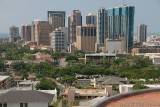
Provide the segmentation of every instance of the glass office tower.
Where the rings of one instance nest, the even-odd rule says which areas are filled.
[[[126,46],[125,44],[126,48],[126,52],[129,52],[132,47],[133,47],[133,43],[134,29],[134,17],[135,7],[133,6],[124,6],[115,8],[111,9],[108,9],[107,12],[108,26],[107,24],[108,28],[108,33],[107,35],[108,39],[124,39]]]
[[[102,8],[98,10],[97,21],[97,45],[104,45],[105,40],[107,33],[107,11],[103,8]]]

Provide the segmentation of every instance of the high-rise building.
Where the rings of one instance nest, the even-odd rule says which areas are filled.
[[[91,13],[89,13],[86,17],[86,24],[89,25],[96,25],[97,23],[97,16]]]
[[[125,48],[126,52],[129,52],[133,46],[133,42],[134,30],[134,15],[135,7],[133,6],[120,6],[122,7],[118,7],[110,9],[107,10],[107,39],[113,39],[113,40],[117,39],[124,40],[125,42]]]
[[[98,45],[97,49],[99,46],[103,46],[105,42],[105,40],[107,33],[107,11],[103,8],[102,8],[98,10],[97,21],[97,47]]]
[[[54,29],[61,27],[65,27],[65,15],[66,15],[65,11],[48,11],[48,20],[50,25],[51,23],[52,29],[52,30],[56,30]]]
[[[32,41],[33,39],[35,43],[36,41],[37,45],[46,45],[46,46],[50,45],[50,38],[49,33],[51,33],[51,27],[49,23],[47,22],[49,21],[34,21],[32,27],[32,39],[33,37]]]
[[[51,33],[50,32],[51,42],[51,47],[53,50],[54,51],[58,51],[63,52],[67,51],[67,46],[66,39],[65,35],[66,36],[64,31],[63,33],[63,29],[60,28],[58,29],[57,29]]]
[[[94,25],[89,25],[85,26],[77,26],[76,31],[76,40],[77,38],[76,43],[76,47],[79,51],[80,50],[87,52],[95,52],[96,35],[96,26]]]
[[[70,42],[71,43],[77,42],[76,41],[76,26],[82,26],[82,16],[80,11],[78,10],[73,10],[72,15],[68,17],[68,31]]]
[[[30,41],[31,41],[31,25],[24,25],[21,27],[21,31],[22,37],[25,42]]]
[[[142,43],[145,42],[146,42],[147,36],[147,25],[143,24],[141,24],[140,26],[139,24],[138,31],[138,42]]]
[[[20,40],[19,29],[19,27],[13,26],[9,28],[10,38],[11,36],[11,42],[18,42],[16,41]]]

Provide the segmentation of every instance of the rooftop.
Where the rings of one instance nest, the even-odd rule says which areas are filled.
[[[29,90],[25,91],[19,90],[13,90],[15,91],[10,91],[0,94],[0,103],[5,103],[5,102],[9,103],[13,103],[28,102],[46,102],[51,103],[53,99],[53,95],[37,91]]]
[[[2,81],[10,77],[8,76],[4,76],[0,75],[0,81]]]

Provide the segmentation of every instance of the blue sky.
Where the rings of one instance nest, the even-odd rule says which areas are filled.
[[[0,32],[8,33],[8,28],[13,25],[20,26],[23,24],[29,24],[35,19],[46,20],[47,18],[47,10],[64,10],[67,12],[67,16],[70,14],[73,9],[78,9],[82,11],[84,17],[87,13],[91,12],[96,13],[98,8],[103,7],[107,8],[111,8],[119,5],[124,1],[128,4],[130,5],[134,5],[136,7],[135,20],[135,28],[140,23],[144,23],[148,25],[149,31],[150,32],[160,32],[160,0],[4,0],[0,0]],[[138,29],[135,29],[135,33],[136,31]]]

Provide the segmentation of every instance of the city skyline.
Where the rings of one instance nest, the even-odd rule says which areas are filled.
[[[0,15],[1,19],[0,24],[0,32],[4,33],[8,33],[8,31],[9,27],[13,25],[21,27],[24,24],[31,24],[32,21],[36,19],[45,20],[47,20],[47,11],[66,11],[66,16],[68,16],[71,14],[72,10],[77,9],[78,9],[82,12],[83,18],[83,23],[85,23],[85,17],[88,13],[92,12],[93,13],[97,13],[98,9],[102,7],[107,8],[105,9],[112,8],[118,6],[122,4],[122,0],[100,0],[102,1],[94,0],[71,0],[64,3],[63,4],[64,0],[53,1],[49,0],[42,1],[36,0],[16,0],[12,1],[8,0],[0,0]],[[134,6],[135,6],[135,30],[139,23],[140,24],[144,24],[148,25],[148,31],[151,32],[159,32],[160,21],[159,23],[157,19],[160,19],[160,14],[157,14],[159,9],[160,9],[160,1],[158,0],[147,1],[145,0],[125,0],[123,1],[129,5]],[[36,5],[37,2],[40,5]],[[92,4],[89,3],[92,2]],[[136,32],[136,30],[133,31]],[[67,17],[66,18],[67,21]]]

